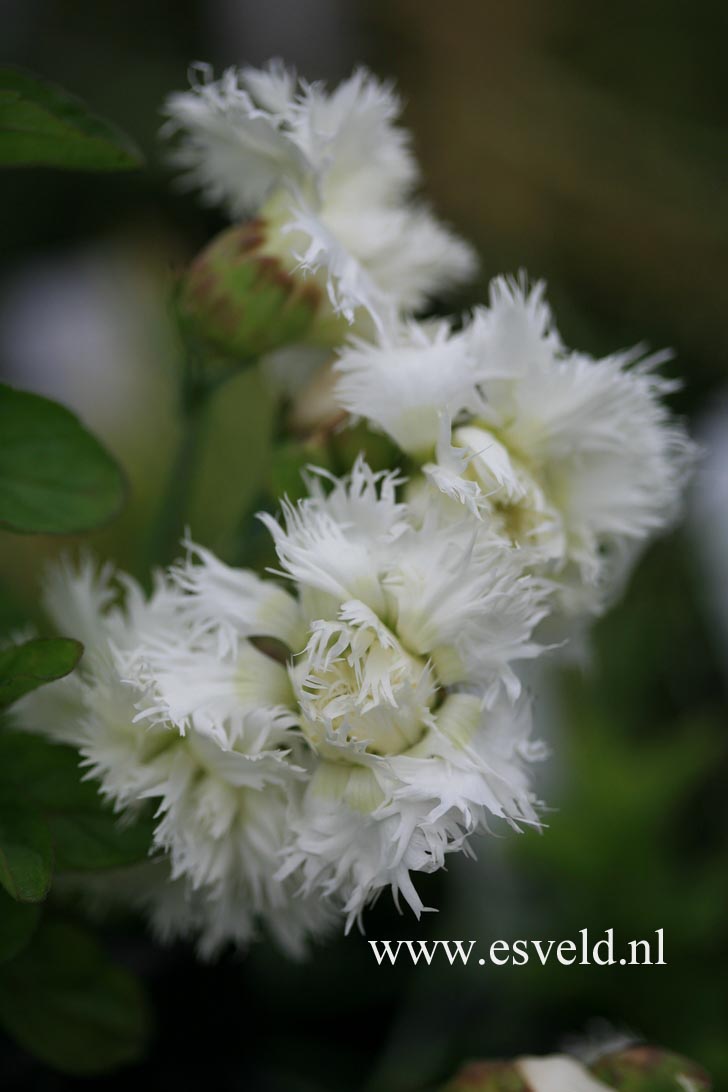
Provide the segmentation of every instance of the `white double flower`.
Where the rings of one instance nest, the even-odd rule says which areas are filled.
[[[524,563],[561,583],[560,607],[573,616],[600,612],[619,589],[642,544],[674,520],[696,452],[682,425],[671,417],[661,399],[675,386],[654,372],[660,357],[645,357],[640,347],[599,360],[564,348],[539,284],[529,290],[525,282],[498,278],[492,283],[489,307],[478,308],[462,330],[454,331],[446,324],[401,324],[375,344],[358,341],[340,351],[336,396],[344,409],[390,435],[403,451],[414,457],[440,493],[492,527],[524,555]]]
[[[389,885],[419,913],[422,909],[410,873],[441,868],[446,853],[465,847],[467,837],[497,816],[513,825],[539,823],[526,770],[542,751],[529,742],[530,715],[512,663],[538,653],[530,634],[543,616],[546,586],[524,572],[509,547],[466,520],[431,518],[421,524],[395,495],[400,481],[359,461],[342,481],[313,477],[309,498],[284,508],[284,526],[265,515],[290,590],[247,571],[229,568],[207,551],[190,545],[187,559],[161,576],[148,599],[131,580],[85,564],[77,571],[59,568],[48,585],[47,606],[57,625],[71,626],[90,650],[79,673],[31,694],[17,706],[21,724],[73,744],[116,807],[132,811],[150,798],[157,802],[154,848],[167,859],[179,896],[148,894],[158,927],[166,934],[200,932],[205,951],[229,940],[244,941],[263,923],[292,951],[299,950],[307,933],[323,931],[338,909],[352,922],[379,891]]]

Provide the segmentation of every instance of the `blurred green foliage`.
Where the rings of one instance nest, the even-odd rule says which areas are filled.
[[[365,921],[368,938],[574,938],[581,928],[637,940],[665,929],[666,967],[377,967],[364,937],[338,938],[300,967],[263,946],[205,967],[184,947],[162,952],[134,922],[117,922],[107,930],[113,951],[143,970],[159,1012],[159,1033],[139,1074],[184,1088],[214,1075],[218,1087],[287,1091],[413,1092],[446,1079],[465,1059],[552,1051],[598,1016],[698,1060],[713,1073],[717,1089],[728,1083],[728,954],[726,652],[712,628],[704,605],[717,595],[697,563],[689,534],[679,531],[647,552],[621,604],[596,627],[591,665],[536,684],[555,756],[543,771],[541,792],[552,808],[544,834],[509,835],[478,846],[478,862],[454,861],[448,874],[423,878],[422,897],[442,911],[417,923],[381,900]],[[642,339],[677,351],[670,371],[686,380],[674,407],[697,421],[726,385],[725,261],[728,254],[728,163],[725,153],[728,69],[723,62],[728,12],[717,0],[614,3],[608,9],[561,0],[551,4],[465,0],[450,4],[351,3],[341,49],[400,81],[424,174],[426,195],[483,253],[483,280],[455,303],[466,307],[483,297],[490,274],[520,268],[545,276],[565,340],[598,354]],[[285,37],[285,18],[241,0],[239,36],[226,32],[231,6],[134,0],[117,11],[84,1],[52,0],[17,17],[15,59],[71,87],[134,134],[151,160],[150,172],[120,178],[18,173],[0,181],[0,212],[7,255],[6,282],[23,263],[94,241],[132,240],[132,267],[151,267],[162,314],[174,270],[223,225],[171,189],[154,143],[161,97],[184,82],[187,63],[199,55],[217,64],[266,59],[255,52],[253,7],[304,70],[312,57],[316,75],[341,75],[343,54],[314,55],[316,35]],[[251,370],[219,390],[210,408],[191,485],[187,518],[194,536],[232,561],[264,556],[251,514],[292,482],[308,452],[276,446],[275,410],[259,376]],[[174,341],[160,330],[146,374],[148,392],[134,419],[105,439],[129,473],[132,496],[123,518],[90,540],[94,548],[143,576],[149,531],[181,428],[176,412]],[[0,615],[8,628],[37,615],[37,568],[59,543],[2,541],[5,588]],[[18,1088],[75,1087],[25,1064],[8,1045],[6,1067]],[[18,951],[38,923],[25,906],[2,944]],[[335,471],[363,438],[343,432],[330,453]],[[96,1080],[95,1088],[126,1088],[137,1072]],[[136,1002],[119,987],[117,1014],[131,1018]],[[298,8],[320,27],[320,6],[301,0]],[[87,380],[104,403],[104,378]]]
[[[146,1002],[140,986],[129,972],[111,963],[90,934],[66,922],[46,921],[40,928],[34,942],[19,956],[0,969],[0,1020],[31,1053],[66,1073],[82,1075],[94,1074],[138,1059],[147,1037],[149,1022]]]
[[[70,169],[114,170],[135,168],[141,165],[141,159],[131,143],[122,132],[107,122],[89,113],[82,103],[62,89],[19,69],[13,67],[0,69],[0,163],[4,166],[45,166]]]

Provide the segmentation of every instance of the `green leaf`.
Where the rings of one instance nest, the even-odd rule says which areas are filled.
[[[0,68],[0,166],[45,166],[89,170],[125,170],[138,168],[142,162],[141,154],[128,137],[112,124],[90,113],[83,102],[59,87],[15,67]]]
[[[39,809],[56,810],[94,809],[100,802],[96,783],[82,780],[83,774],[79,764],[79,753],[69,746],[57,744],[30,733],[2,730],[0,734],[0,800],[24,802]]]
[[[46,820],[53,842],[56,871],[98,870],[123,867],[146,859],[152,842],[153,824],[147,813],[139,816],[133,824],[122,823],[99,794],[97,781],[82,779],[83,773],[79,765],[79,755],[73,748],[53,743],[29,734],[6,731],[0,733],[0,801],[34,806]]]
[[[0,883],[13,898],[21,902],[38,902],[45,898],[50,887],[52,871],[52,844],[49,830],[41,816],[26,806],[4,803],[0,808]]]
[[[142,1055],[149,1033],[149,1008],[140,984],[125,970],[111,963],[92,937],[81,929],[64,923],[49,921],[41,924],[34,941],[20,956],[0,969],[0,1023],[27,1050],[55,1068],[74,1075],[101,1073],[135,1061]]]
[[[64,638],[52,639],[34,639],[18,645],[13,645],[0,649],[0,707],[6,706],[28,692],[43,684],[65,676],[76,667],[84,648],[78,641]]]
[[[23,950],[30,940],[38,924],[41,912],[40,904],[22,904],[9,897],[0,887],[0,964],[13,958]]]
[[[0,384],[0,526],[17,532],[72,533],[91,529],[110,520],[120,510],[125,494],[125,483],[122,473],[112,458],[69,410],[46,398]]]
[[[86,871],[123,867],[146,859],[152,842],[153,824],[145,817],[130,825],[123,825],[110,809],[99,804],[95,811],[57,812],[49,813],[47,817],[54,844],[56,870]]]

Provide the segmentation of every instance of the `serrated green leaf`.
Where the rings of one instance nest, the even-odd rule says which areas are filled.
[[[27,1050],[55,1068],[74,1075],[101,1073],[135,1061],[143,1052],[149,1033],[149,1009],[140,983],[124,969],[111,963],[92,937],[81,929],[64,923],[51,921],[42,923],[32,944],[16,959],[0,968],[0,1023]]]
[[[78,641],[64,638],[36,639],[0,649],[0,707],[6,706],[39,686],[62,677],[71,672],[77,664],[83,652],[83,647]]]
[[[22,951],[30,940],[38,924],[41,912],[40,904],[22,904],[12,898],[0,887],[0,964],[13,958]]]
[[[0,883],[13,898],[21,902],[38,902],[45,898],[50,887],[52,872],[52,845],[50,832],[43,818],[31,809],[14,803],[10,804],[4,802],[0,808]]]
[[[71,533],[89,530],[110,520],[120,510],[125,494],[124,477],[114,460],[68,409],[48,399],[0,384],[0,527],[18,532]]]
[[[17,67],[0,68],[0,164],[7,166],[38,166],[90,170],[125,170],[138,168],[143,162],[140,152],[125,134],[111,123],[92,114],[82,101],[59,87]]]

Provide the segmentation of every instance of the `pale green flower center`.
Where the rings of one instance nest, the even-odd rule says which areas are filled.
[[[511,448],[503,438],[482,427],[471,425],[457,428],[452,436],[454,445],[465,449],[471,456],[465,474],[466,479],[476,481],[489,500],[492,512],[498,523],[501,533],[517,545],[546,547],[549,553],[559,556],[563,549],[563,535],[560,515],[546,486]]]
[[[437,693],[437,687],[430,667],[425,660],[407,652],[384,626],[350,626],[343,624],[329,626],[315,645],[309,644],[306,654],[291,670],[293,684],[303,716],[302,730],[313,746],[330,757],[347,758],[347,752],[338,746],[360,742],[368,752],[380,755],[400,754],[419,741],[432,721],[431,712]]]

